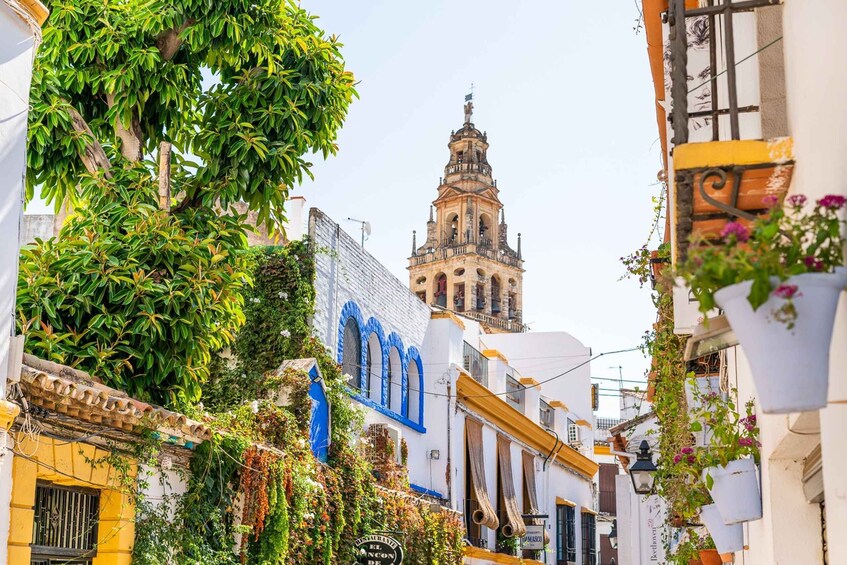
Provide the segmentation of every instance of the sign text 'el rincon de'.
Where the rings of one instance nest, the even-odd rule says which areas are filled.
[[[404,554],[402,545],[395,539],[386,535],[374,534],[357,539],[355,542],[357,561],[358,565],[402,565]]]

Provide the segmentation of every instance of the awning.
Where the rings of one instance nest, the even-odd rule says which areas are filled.
[[[472,512],[472,520],[476,523],[494,529],[499,528],[499,521],[492,505],[487,491],[484,462],[484,452],[482,438],[482,423],[466,417],[465,423],[467,444],[471,473],[472,493],[480,507]]]
[[[501,529],[501,533],[506,537],[521,537],[525,535],[526,529],[516,496],[512,471],[511,452],[511,441],[498,434],[497,444],[499,463],[499,473],[506,514],[506,522]]]
[[[524,483],[526,488],[526,494],[528,498],[529,514],[537,515],[541,513],[538,502],[537,489],[535,474],[534,455],[526,451],[522,451],[522,463],[524,479]],[[549,535],[546,529],[544,531],[544,540],[545,544],[550,543]],[[540,520],[534,519],[530,520],[533,525],[541,525]]]

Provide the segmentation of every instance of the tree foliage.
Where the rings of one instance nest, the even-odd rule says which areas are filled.
[[[355,92],[352,75],[345,70],[338,41],[318,28],[314,18],[288,0],[67,0],[50,2],[51,13],[34,67],[29,132],[27,195],[31,199],[36,189],[59,210],[67,203],[73,211],[58,239],[37,243],[22,256],[18,310],[21,329],[28,333],[27,350],[90,371],[117,387],[149,400],[183,404],[198,400],[212,352],[230,344],[242,320],[240,287],[246,281],[238,251],[246,247],[244,218],[231,205],[241,202],[269,227],[283,218],[288,189],[310,173],[309,153],[334,154],[336,136]]]

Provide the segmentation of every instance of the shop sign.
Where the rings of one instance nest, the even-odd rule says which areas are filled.
[[[404,555],[402,545],[395,539],[386,535],[374,534],[357,539],[354,544],[356,549],[357,561],[358,565],[402,565]]]
[[[522,540],[521,548],[525,550],[544,550],[544,525],[526,525],[526,533]]]

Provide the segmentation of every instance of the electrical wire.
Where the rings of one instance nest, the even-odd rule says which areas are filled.
[[[735,67],[775,44],[784,38],[780,36],[773,40],[749,55],[736,62],[733,66]],[[698,89],[712,82],[712,80],[717,78],[726,73],[728,69],[725,69],[710,77],[704,82],[693,88],[688,91],[687,94],[691,94]]]

